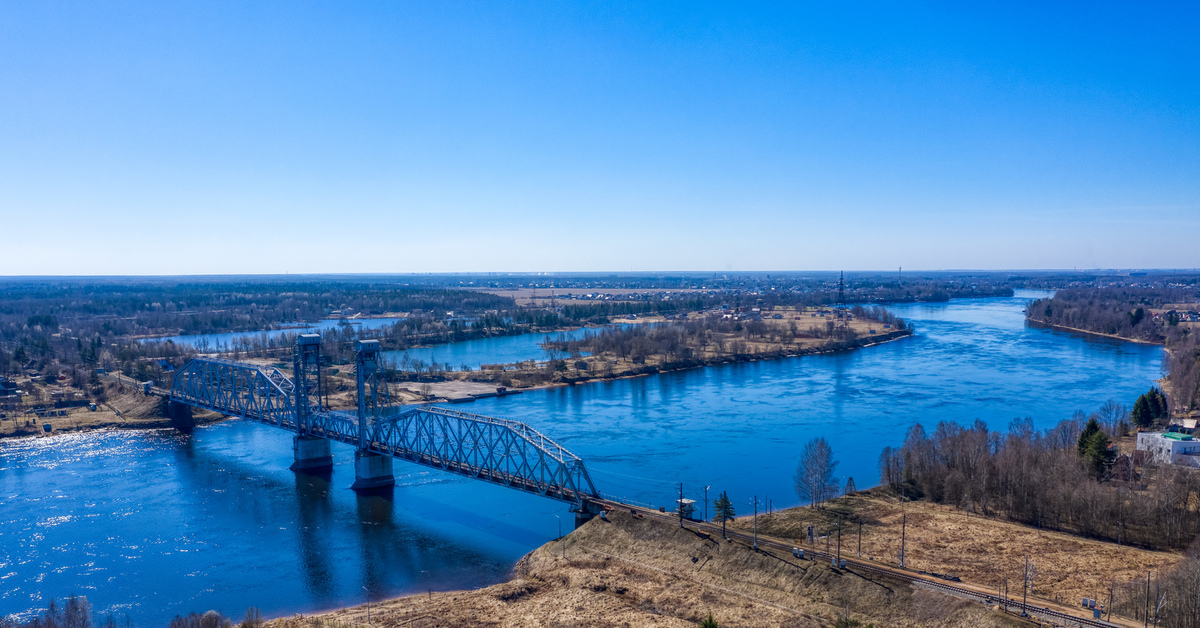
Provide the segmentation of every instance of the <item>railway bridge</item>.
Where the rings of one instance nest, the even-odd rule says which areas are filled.
[[[600,497],[589,476],[583,459],[525,423],[433,406],[405,407],[392,403],[381,364],[378,340],[356,341],[355,354],[357,409],[353,412],[325,408],[320,363],[320,335],[299,335],[294,348],[291,378],[276,368],[210,358],[195,358],[175,373],[170,390],[171,412],[180,411],[183,406],[207,409],[293,432],[294,471],[319,472],[332,468],[331,442],[335,441],[355,446],[355,491],[377,490],[394,485],[393,460],[400,460],[568,503],[578,526],[600,512]]]

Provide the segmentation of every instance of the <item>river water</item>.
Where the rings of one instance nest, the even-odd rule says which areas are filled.
[[[353,450],[335,444],[336,464],[330,480],[292,474],[290,434],[248,422],[226,421],[184,437],[168,431],[98,433],[0,442],[0,615],[43,609],[50,596],[86,595],[100,612],[128,613],[136,626],[162,626],[175,614],[216,609],[238,618],[252,604],[270,616],[313,611],[416,591],[483,586],[504,579],[518,557],[551,538],[574,522],[563,504],[397,462],[394,498],[358,497],[351,491]],[[538,391],[455,407],[529,422],[583,456],[597,486],[603,493],[668,507],[680,481],[688,496],[703,500],[703,485],[728,492],[740,515],[755,495],[779,508],[798,503],[790,482],[802,443],[815,436],[827,437],[840,461],[839,476],[853,476],[860,489],[877,483],[876,461],[883,446],[898,445],[911,424],[982,420],[1003,429],[1012,418],[1029,416],[1042,429],[1080,409],[1091,410],[1110,398],[1129,403],[1161,376],[1161,348],[1027,327],[1021,314],[1025,301],[1041,293],[1021,292],[1014,297],[892,307],[918,327],[914,337],[848,353],[748,363]],[[459,346],[460,357],[489,362]]]

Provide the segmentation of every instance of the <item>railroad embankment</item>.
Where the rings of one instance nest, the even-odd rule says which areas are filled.
[[[364,605],[312,617],[283,618],[269,622],[272,628],[367,625],[380,626],[416,626],[427,627],[633,626],[694,627],[711,615],[720,627],[926,626],[975,627],[1028,625],[1017,618],[1002,615],[984,605],[922,588],[886,575],[837,569],[823,562],[795,559],[789,552],[756,551],[740,541],[730,541],[681,528],[671,522],[649,517],[639,518],[626,511],[612,511],[607,520],[596,518],[567,536],[536,549],[518,562],[511,581],[474,591],[435,592]]]

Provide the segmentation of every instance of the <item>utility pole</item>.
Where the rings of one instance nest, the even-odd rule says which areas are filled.
[[[758,503],[757,496],[755,496],[753,501],[754,507],[754,540],[753,549],[757,551],[758,550],[757,535],[757,525]]]
[[[707,485],[704,487],[705,495],[705,522],[710,521],[709,516],[708,504],[709,504],[708,496],[708,492],[712,485]]]
[[[1022,616],[1025,616],[1026,612],[1025,611],[1027,599],[1027,595],[1029,586],[1028,580],[1029,570],[1029,561],[1028,554],[1025,558],[1024,580],[1022,610]]]
[[[681,529],[684,527],[683,522],[683,484],[681,481],[679,484],[679,500],[678,504],[679,522],[679,526]]]
[[[900,555],[900,564],[901,568],[905,568],[905,551],[906,529],[906,512],[902,516],[902,543]]]
[[[362,586],[366,597],[367,615],[367,620],[369,625],[371,623],[370,608],[370,599],[369,592],[366,586]]]
[[[561,517],[555,513],[555,516],[558,521],[558,534],[560,542],[560,547],[561,555],[565,560],[565,540],[562,534],[561,523]]]
[[[861,559],[861,541],[862,523],[861,519],[858,523],[858,543],[857,556]]]
[[[1159,611],[1161,604],[1161,599],[1159,593],[1159,588],[1161,573],[1160,577],[1155,579],[1154,616],[1154,623],[1153,625],[1157,627],[1159,622]]]
[[[1144,611],[1144,628],[1148,628],[1149,608],[1150,582],[1150,574],[1149,570],[1147,574],[1146,589],[1146,593]]]
[[[1111,612],[1113,604],[1114,598],[1115,581],[1110,581],[1110,596],[1107,602],[1107,608],[1106,606],[1107,614],[1107,619],[1111,619]]]
[[[838,518],[838,524],[837,555],[838,567],[840,568],[841,564],[840,555],[841,540],[842,522],[840,515]]]

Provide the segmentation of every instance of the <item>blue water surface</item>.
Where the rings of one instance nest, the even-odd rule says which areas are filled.
[[[0,442],[0,614],[26,614],[43,607],[51,595],[85,594],[100,612],[127,612],[137,626],[163,626],[175,614],[216,609],[237,617],[253,604],[271,616],[309,612],[417,591],[482,586],[504,579],[519,556],[556,536],[560,520],[567,529],[573,521],[563,504],[397,462],[398,484],[391,499],[357,496],[351,491],[353,450],[335,444],[336,466],[328,480],[291,473],[290,434],[244,421],[227,421],[184,436],[169,431],[92,433]],[[530,392],[455,408],[526,421],[585,457],[597,487],[606,493],[669,507],[679,481],[691,498],[726,490],[742,514],[755,494],[780,508],[798,503],[791,481],[800,448],[810,437],[825,436],[840,460],[839,477],[853,476],[859,488],[877,483],[876,461],[883,446],[899,444],[910,425],[981,419],[1002,430],[1012,418],[1029,416],[1040,429],[1111,398],[1128,404],[1162,375],[1162,352],[1159,348],[1025,326],[1023,304],[1040,293],[1022,292],[1014,297],[892,307],[918,327],[914,337],[847,353],[754,362]],[[463,361],[491,363],[494,346],[486,340],[461,343],[455,350]]]

